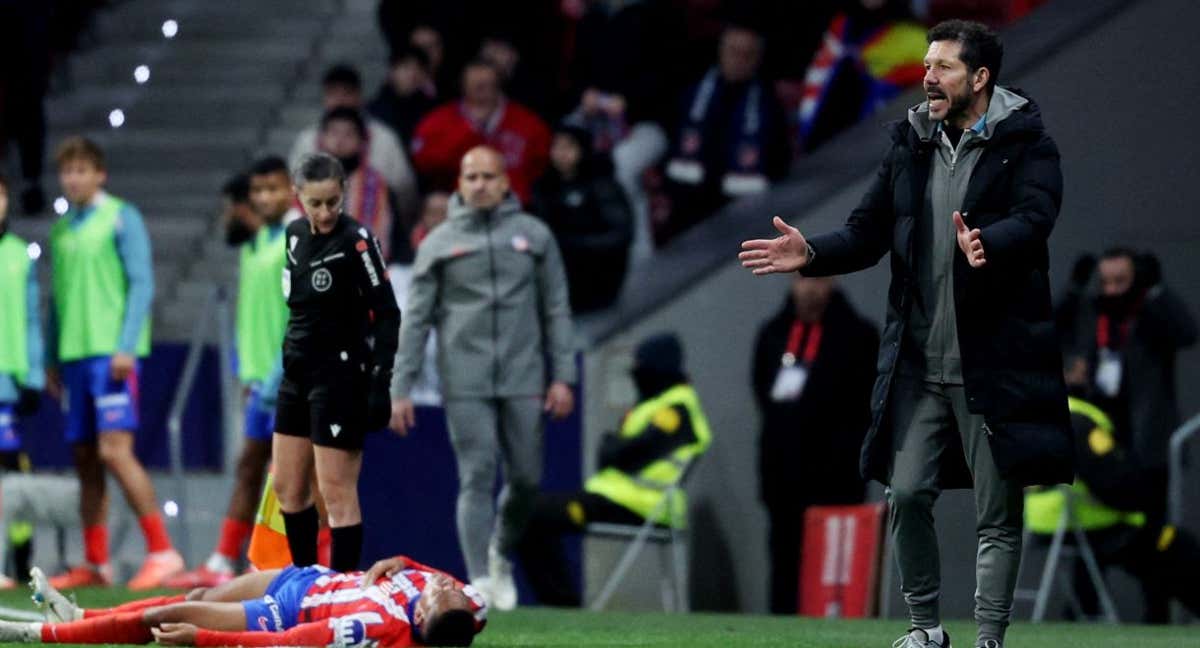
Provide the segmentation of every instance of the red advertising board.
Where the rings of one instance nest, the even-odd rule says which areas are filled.
[[[839,618],[860,618],[874,615],[877,598],[885,505],[880,503],[862,505],[809,507],[805,513],[798,610],[804,616]]]

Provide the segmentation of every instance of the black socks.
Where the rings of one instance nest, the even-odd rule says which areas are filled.
[[[319,518],[316,506],[312,506],[294,513],[282,512],[284,520],[288,544],[292,557],[293,564],[299,567],[317,564],[317,539],[319,523]]]
[[[346,572],[358,570],[361,556],[363,533],[363,527],[361,523],[343,527],[331,528],[331,568],[338,572]]]

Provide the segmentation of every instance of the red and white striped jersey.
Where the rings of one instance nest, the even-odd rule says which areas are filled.
[[[197,645],[286,646],[328,646],[332,648],[369,647],[401,647],[421,645],[411,629],[415,601],[431,577],[442,572],[406,558],[407,566],[388,579],[381,579],[367,587],[362,587],[363,572],[329,573],[321,576],[309,587],[302,600],[296,626],[284,632],[240,632],[236,633],[201,631],[197,638]],[[487,608],[480,593],[469,585],[453,580],[470,600],[476,621],[476,632],[481,631],[486,623]]]

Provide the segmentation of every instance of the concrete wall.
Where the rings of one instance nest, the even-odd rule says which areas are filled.
[[[1200,132],[1194,127],[1200,87],[1194,61],[1200,60],[1200,42],[1192,34],[1200,19],[1200,3],[1177,0],[1147,0],[1114,7],[1098,24],[1077,27],[1072,41],[1038,36],[1069,29],[1068,23],[1099,4],[1060,0],[1006,33],[1010,61],[1020,57],[1023,43],[1039,52],[1002,79],[1004,83],[1023,87],[1040,103],[1048,128],[1061,147],[1066,184],[1065,203],[1052,242],[1052,282],[1063,282],[1076,255],[1117,243],[1154,249],[1162,258],[1165,277],[1191,305],[1200,306],[1200,272],[1194,264],[1200,236],[1187,190],[1200,185]],[[691,486],[694,541],[692,564],[693,601],[696,608],[765,611],[767,582],[766,517],[757,500],[756,444],[759,422],[749,388],[750,356],[756,327],[779,306],[788,278],[754,278],[738,266],[735,256],[739,238],[771,235],[769,216],[778,212],[798,223],[804,232],[823,232],[840,224],[865,189],[865,169],[803,214],[796,208],[821,173],[836,174],[840,146],[884,152],[887,138],[879,128],[858,128],[828,146],[829,166],[779,189],[740,211],[741,224],[713,224],[731,237],[722,251],[728,258],[705,276],[647,302],[650,311],[592,350],[586,360],[591,386],[585,398],[585,470],[590,470],[591,451],[600,432],[614,428],[621,409],[632,401],[631,388],[622,379],[629,347],[646,334],[665,329],[677,330],[686,345],[688,369],[711,417],[715,439]],[[971,616],[974,554],[973,505],[969,492],[945,493],[937,508],[944,575],[943,612],[952,617]],[[889,271],[883,263],[873,269],[843,278],[841,284],[853,303],[870,317],[881,323]],[[1200,352],[1191,350],[1179,356],[1181,402],[1186,416],[1200,409]],[[1127,580],[1115,580],[1124,617],[1136,617],[1138,601]],[[612,548],[589,548],[588,575],[600,574],[611,559]],[[1197,526],[1200,506],[1192,505],[1187,513],[1191,526]],[[897,594],[887,602],[895,613],[903,610]],[[874,121],[897,118],[903,112],[897,107]]]

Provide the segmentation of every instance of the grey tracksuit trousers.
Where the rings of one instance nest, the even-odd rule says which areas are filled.
[[[933,519],[933,506],[940,492],[937,483],[939,460],[952,434],[960,435],[967,465],[973,475],[978,543],[976,570],[975,618],[979,626],[979,639],[1002,639],[1010,617],[1021,550],[1023,495],[1021,487],[1001,478],[992,457],[990,446],[982,429],[983,417],[969,413],[963,386],[932,383],[911,376],[897,375],[890,401],[894,448],[888,494],[890,506],[889,529],[900,573],[901,588],[915,627],[933,627],[939,623],[940,560]]]
[[[543,466],[543,401],[539,396],[487,399],[449,399],[444,404],[451,443],[456,456],[460,485],[456,510],[457,530],[470,581],[488,575],[488,547],[492,542],[502,554],[511,554],[520,540],[537,494]],[[504,483],[497,506],[494,496],[498,458],[503,462]]]

